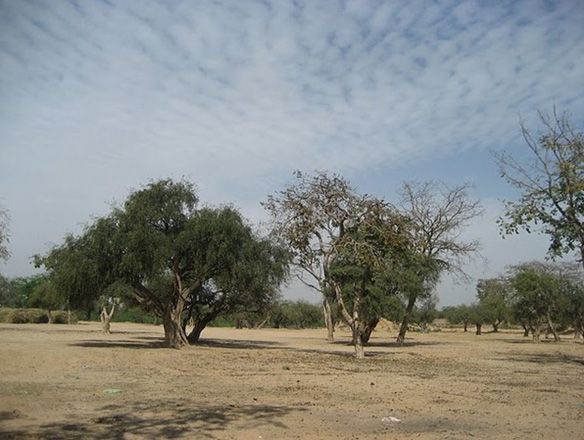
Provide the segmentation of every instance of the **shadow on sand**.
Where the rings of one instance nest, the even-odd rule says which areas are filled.
[[[73,415],[66,420],[18,430],[0,430],[0,438],[7,439],[39,438],[44,439],[117,439],[132,438],[155,439],[196,438],[214,438],[214,433],[230,429],[241,429],[260,428],[264,426],[278,427],[284,430],[288,427],[278,420],[289,413],[306,411],[299,407],[264,405],[247,405],[243,406],[227,405],[203,405],[199,402],[172,400],[151,400],[153,401],[131,403],[120,405],[108,405],[98,409],[92,418],[87,419]]]

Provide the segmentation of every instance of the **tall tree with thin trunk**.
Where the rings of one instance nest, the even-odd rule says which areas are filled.
[[[302,283],[322,295],[323,310],[327,331],[327,340],[334,341],[334,322],[330,294],[333,290],[331,283],[330,270],[333,257],[337,251],[336,246],[345,233],[347,227],[356,217],[356,205],[361,200],[347,180],[337,175],[319,171],[312,175],[296,171],[294,175],[295,183],[287,186],[282,190],[270,196],[263,205],[271,216],[274,234],[293,252],[293,265],[298,269],[297,276]]]
[[[495,153],[495,158],[500,168],[501,176],[521,193],[519,199],[506,202],[506,213],[500,221],[501,230],[506,234],[516,234],[522,229],[529,233],[536,230],[548,235],[551,240],[548,252],[553,258],[575,252],[584,268],[584,135],[576,130],[566,114],[558,115],[554,109],[553,115],[539,114],[544,132],[537,137],[522,123],[521,129],[529,158],[520,159],[507,152]]]
[[[404,215],[410,218],[414,226],[414,239],[417,251],[420,257],[418,276],[420,281],[417,288],[411,285],[406,294],[406,307],[401,323],[397,341],[400,345],[404,342],[408,326],[417,300],[431,293],[442,272],[448,272],[462,274],[462,265],[471,257],[478,252],[479,245],[478,241],[465,241],[459,237],[468,222],[482,213],[480,203],[471,199],[468,194],[468,185],[462,185],[451,187],[439,182],[426,182],[424,183],[403,183],[400,207]]]

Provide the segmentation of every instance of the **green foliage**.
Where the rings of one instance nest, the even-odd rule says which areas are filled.
[[[485,322],[493,326],[494,331],[498,330],[499,325],[510,320],[511,313],[509,304],[511,295],[511,287],[506,279],[502,278],[480,279],[477,285],[477,295]]]
[[[120,306],[114,314],[112,318],[112,322],[128,322],[139,323],[156,324],[160,322],[159,318],[150,313],[146,312],[137,306],[126,307]]]
[[[4,317],[4,322],[17,324],[30,323],[49,323],[49,317],[47,311],[40,309],[36,309],[32,308],[30,309],[13,309],[8,313]]]
[[[522,125],[522,130],[530,158],[522,162],[506,153],[496,155],[502,177],[521,192],[519,200],[507,202],[505,216],[500,221],[501,229],[508,234],[517,234],[521,228],[529,233],[533,228],[538,228],[550,237],[551,241],[548,251],[551,256],[559,256],[576,251],[584,265],[584,138],[582,133],[575,131],[566,115],[559,116],[554,112],[553,116],[539,115],[545,130],[539,137],[535,137]]]
[[[17,277],[9,280],[3,279],[2,282],[2,295],[0,298],[0,306],[15,308],[24,308],[28,306],[29,300],[32,296],[34,291],[43,281],[43,276],[39,275],[33,275],[35,276],[23,277]]]
[[[60,310],[51,312],[52,320],[52,324],[74,324],[78,322],[78,318],[76,313],[63,310]]]
[[[271,319],[269,325],[276,328],[318,328],[324,326],[324,322],[322,310],[320,306],[309,303],[305,301],[283,301],[275,306],[271,315]]]

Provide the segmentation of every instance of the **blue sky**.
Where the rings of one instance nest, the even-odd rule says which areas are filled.
[[[524,236],[501,241],[493,222],[502,211],[500,199],[514,195],[499,178],[488,150],[505,148],[520,152],[519,120],[537,129],[536,110],[567,109],[580,124],[584,108],[584,3],[580,1],[436,1],[379,2],[369,1],[168,1],[0,1],[0,202],[11,212],[11,258],[0,270],[8,276],[31,274],[29,257],[60,241],[66,232],[76,232],[93,216],[107,213],[112,202],[123,200],[128,193],[153,178],[185,176],[197,184],[202,200],[209,204],[234,203],[254,222],[266,218],[258,202],[290,180],[293,170],[325,169],[342,173],[362,191],[394,199],[402,180],[440,179],[450,183],[474,183],[474,196],[483,200],[486,214],[471,225],[465,234],[482,240],[484,260],[467,267],[473,278],[492,275],[510,263],[545,256],[546,237]],[[438,289],[443,304],[473,300],[474,285],[456,285],[447,278]],[[291,286],[286,295],[313,297]]]

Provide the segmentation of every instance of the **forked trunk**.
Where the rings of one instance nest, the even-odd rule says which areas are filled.
[[[410,318],[416,301],[417,295],[412,293],[409,297],[407,306],[401,323],[399,333],[396,341],[399,345],[403,345],[406,335],[409,323]]]
[[[334,341],[334,321],[332,312],[332,308],[330,302],[327,298],[323,298],[323,312],[325,323],[327,330],[327,341],[332,342]]]
[[[111,332],[110,326],[113,315],[115,308],[115,304],[113,304],[111,309],[109,313],[108,314],[107,307],[104,305],[102,308],[101,314],[100,315],[100,319],[102,327],[102,332],[105,334],[110,334]]]
[[[530,330],[528,326],[524,324],[522,324],[522,326],[524,330],[523,336],[526,337],[528,337],[530,332]]]

